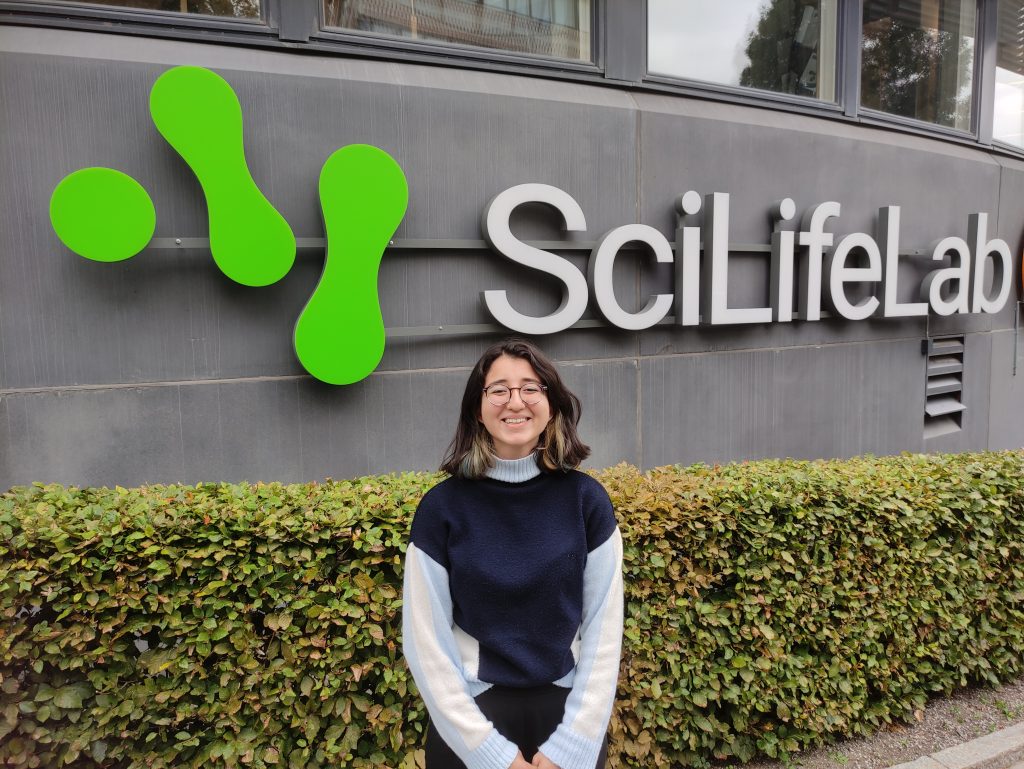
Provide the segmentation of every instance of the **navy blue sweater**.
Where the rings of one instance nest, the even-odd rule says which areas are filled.
[[[475,480],[449,478],[426,493],[415,516],[411,541],[448,572],[455,624],[480,643],[479,678],[489,683],[518,687],[537,686],[561,679],[576,665],[571,648],[582,621],[584,571],[588,553],[606,541],[617,528],[612,506],[605,489],[591,477],[578,471],[544,473],[521,484],[488,479]]]

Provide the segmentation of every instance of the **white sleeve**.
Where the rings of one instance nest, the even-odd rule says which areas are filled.
[[[619,670],[623,621],[622,544],[617,527],[607,541],[588,554],[584,575],[584,588],[580,654],[571,691],[567,699],[562,722],[539,750],[561,769],[594,769],[604,740],[615,697]]]
[[[461,671],[460,658],[453,631],[453,610],[446,569],[410,542],[406,554],[403,597],[403,653],[426,705],[432,722],[440,735],[469,769],[509,769],[519,749],[498,732],[477,706]]]

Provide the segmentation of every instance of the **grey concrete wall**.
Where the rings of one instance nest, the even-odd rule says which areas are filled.
[[[588,217],[587,241],[618,225],[641,221],[674,238],[673,199],[687,189],[732,193],[731,241],[765,243],[769,234],[768,207],[786,195],[801,209],[832,198],[843,204],[834,232],[872,231],[879,206],[902,205],[901,248],[920,249],[946,234],[966,237],[969,213],[989,211],[993,230],[1019,253],[1024,223],[1024,163],[937,140],[778,111],[517,76],[67,31],[0,26],[0,488],[35,481],[93,484],[245,479],[293,481],[435,467],[451,434],[467,369],[496,334],[391,339],[378,372],[352,387],[330,387],[306,377],[291,349],[291,327],[319,277],[323,252],[301,250],[294,270],[275,286],[253,290],[230,283],[203,249],[147,250],[125,263],[96,265],[70,253],[54,235],[46,215],[50,193],[60,178],[81,167],[107,164],[143,183],[157,205],[157,237],[206,237],[202,194],[192,174],[153,128],[147,110],[149,86],[169,65],[192,64],[214,68],[230,81],[243,104],[248,159],[254,177],[300,237],[323,237],[315,185],[321,164],[335,148],[358,141],[376,144],[396,157],[410,181],[410,205],[399,238],[480,239],[480,211],[495,194],[519,182],[548,182],[574,195]],[[811,457],[1024,445],[1020,391],[1012,366],[1014,305],[995,316],[780,324],[624,332],[609,327],[572,330],[538,341],[557,359],[584,402],[583,437],[594,447],[593,467],[626,461],[641,465],[779,456]],[[559,302],[558,288],[483,250],[387,252],[379,276],[386,327],[488,323],[478,295],[486,288],[508,288],[512,304],[526,312],[551,312]],[[967,333],[966,415],[962,431],[926,445],[922,437],[925,365],[919,341],[930,333]],[[650,293],[671,291],[672,270],[635,251],[617,263],[616,295],[628,310],[642,307]],[[767,302],[767,260],[762,254],[736,256],[729,301],[749,305]],[[561,237],[551,212],[530,207],[517,214],[515,230],[527,239]],[[918,258],[901,265],[901,299],[909,301],[930,265]]]

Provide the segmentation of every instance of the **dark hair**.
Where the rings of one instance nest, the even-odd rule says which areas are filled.
[[[520,339],[509,339],[492,345],[484,352],[470,373],[462,400],[459,420],[454,437],[448,447],[440,468],[451,475],[470,478],[481,478],[494,463],[492,439],[480,419],[482,394],[486,376],[494,361],[503,355],[527,361],[537,374],[546,391],[552,417],[541,434],[537,449],[539,466],[546,471],[565,470],[575,468],[590,455],[590,448],[579,439],[576,428],[580,420],[582,408],[579,398],[566,387],[553,361],[530,342]]]

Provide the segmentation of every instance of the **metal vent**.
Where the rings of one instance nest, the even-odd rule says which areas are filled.
[[[965,336],[959,335],[927,339],[922,342],[923,353],[927,356],[926,377],[926,393],[923,438],[928,439],[962,430],[962,414],[966,408],[963,402],[963,371]]]

